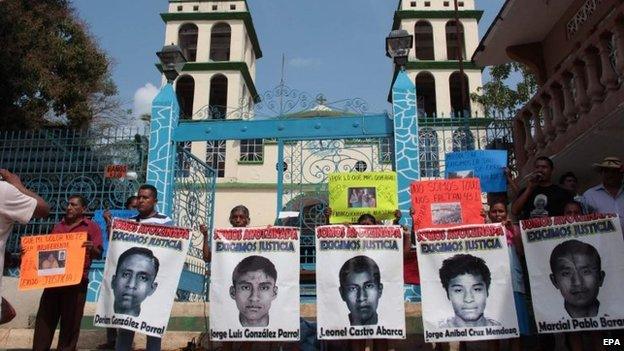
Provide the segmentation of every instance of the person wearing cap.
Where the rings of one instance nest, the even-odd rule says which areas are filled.
[[[592,165],[601,175],[602,183],[593,187],[588,189],[583,195],[585,204],[589,213],[609,213],[618,214],[622,220],[624,216],[624,188],[623,184],[624,176],[624,167],[622,161],[616,157],[607,157],[600,163]],[[624,230],[624,223],[622,223]]]

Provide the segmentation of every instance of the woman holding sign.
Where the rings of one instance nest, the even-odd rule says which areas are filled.
[[[496,201],[489,206],[488,217],[491,223],[502,223],[504,226],[509,250],[514,298],[519,328],[521,335],[530,335],[530,318],[527,307],[526,290],[524,284],[523,269],[518,256],[518,252],[521,252],[522,244],[520,234],[513,226],[508,217],[507,207],[505,203],[501,201]],[[522,349],[521,338],[511,339],[511,346],[514,351]],[[497,343],[497,341],[490,341],[490,343]]]

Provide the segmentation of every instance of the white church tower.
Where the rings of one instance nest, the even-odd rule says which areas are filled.
[[[199,0],[195,1],[181,0],[169,0],[168,13],[162,13],[161,17],[166,24],[165,45],[176,44],[181,48],[188,62],[174,84],[181,107],[182,119],[210,119],[241,118],[241,115],[252,109],[258,95],[255,85],[256,60],[262,57],[262,53],[248,6],[246,0]],[[192,144],[192,153],[217,171],[219,178],[225,178],[229,164],[234,165],[238,158],[234,149],[240,149],[240,142],[201,142]]]
[[[484,11],[475,10],[475,0],[457,0],[457,14],[455,10],[455,0],[400,0],[398,8],[394,16],[393,29],[403,29],[414,36],[414,46],[409,55],[406,70],[417,88],[419,116],[431,118],[457,117],[462,116],[484,116],[480,106],[470,100],[470,94],[477,91],[478,87],[482,86],[482,72],[470,59],[479,44],[478,23]],[[462,81],[460,71],[460,54],[463,60],[464,80]]]

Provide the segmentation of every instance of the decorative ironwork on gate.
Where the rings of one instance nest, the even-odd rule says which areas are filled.
[[[291,220],[289,225],[298,225],[301,229],[301,264],[306,265],[312,265],[315,261],[315,248],[314,233],[317,226],[327,224],[328,193],[327,180],[330,173],[339,172],[355,172],[391,170],[392,166],[390,145],[394,144],[391,138],[364,138],[358,139],[306,140],[286,143],[283,161],[287,166],[283,177],[284,185],[282,194],[278,194],[283,200],[285,211],[300,211],[299,218],[295,221]]]
[[[176,297],[180,301],[204,301],[206,297],[207,279],[205,278],[206,268],[203,258],[202,246],[204,238],[199,229],[200,225],[205,225],[209,234],[212,230],[213,226],[214,196],[216,179],[216,172],[205,163],[193,155],[180,143],[177,150],[176,166],[174,176],[173,207],[173,219],[176,225],[186,228],[190,228],[192,233],[191,242]]]

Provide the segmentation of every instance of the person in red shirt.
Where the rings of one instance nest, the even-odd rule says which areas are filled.
[[[80,331],[80,324],[82,317],[87,293],[88,281],[88,273],[92,258],[99,258],[102,252],[102,235],[98,225],[83,215],[87,208],[85,200],[81,195],[73,195],[69,197],[65,216],[60,223],[56,224],[51,233],[87,232],[87,239],[83,244],[85,251],[85,260],[82,281],[75,285],[44,289],[36,317],[33,341],[33,350],[50,350],[55,329],[60,319],[60,331],[57,350],[76,350]]]

